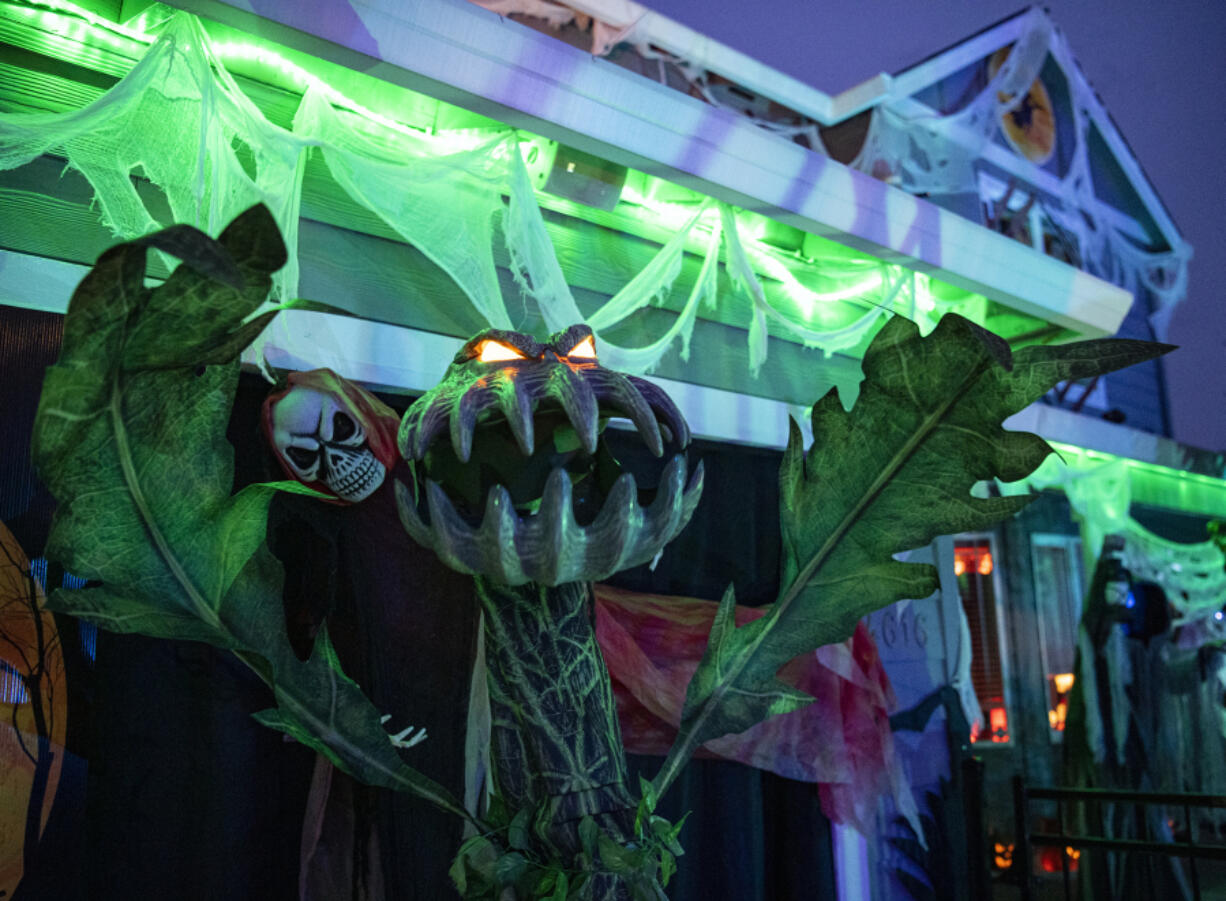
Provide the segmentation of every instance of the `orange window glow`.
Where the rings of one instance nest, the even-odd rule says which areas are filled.
[[[1013,860],[1014,843],[1008,843],[994,842],[994,862],[997,869],[1006,870],[1011,868]]]
[[[992,742],[999,743],[1009,742],[1007,710],[1003,707],[993,707],[989,709],[989,722]]]
[[[974,572],[985,577],[993,572],[994,564],[991,552],[985,547],[978,547],[966,545],[955,547],[954,572],[956,576],[961,576],[968,572]]]
[[[988,575],[992,573],[993,569],[993,560],[990,551],[984,550],[979,558],[977,565],[977,572],[981,575]]]

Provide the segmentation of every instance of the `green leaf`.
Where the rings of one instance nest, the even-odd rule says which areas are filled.
[[[128,370],[229,363],[262,331],[276,311],[269,311],[248,322],[243,321],[266,301],[270,284],[268,275],[286,263],[286,252],[272,216],[264,206],[255,206],[235,219],[216,241],[187,226],[176,226],[166,231],[176,233],[172,251],[184,261],[158,290],[152,291],[126,339],[123,364]],[[217,277],[220,272],[232,276],[220,282]]]
[[[499,857],[496,847],[486,836],[476,835],[464,841],[458,851],[449,870],[449,874],[461,895],[465,897],[479,896],[494,885],[494,866]]]
[[[574,876],[569,888],[569,892],[566,896],[567,899],[582,899],[586,897],[586,892],[588,884],[590,880],[590,873],[584,872],[580,872]]]
[[[291,480],[258,483],[263,487],[276,491],[292,494],[296,494],[331,501],[336,499],[333,495],[313,489],[299,482]]]
[[[806,454],[795,422],[780,469],[780,513],[783,539],[780,594],[767,616],[736,629],[731,587],[724,597],[703,658],[688,688],[679,737],[654,782],[661,795],[695,747],[715,737],[744,730],[771,715],[802,706],[806,697],[778,681],[776,671],[795,656],[848,637],[861,616],[897,600],[928,597],[938,586],[934,567],[896,561],[893,555],[925,545],[939,535],[987,528],[1029,503],[1027,497],[972,498],[970,491],[975,482],[995,478],[1013,482],[1032,472],[1052,449],[1037,435],[1003,430],[1001,423],[1062,380],[1086,378],[1159,356],[1171,346],[1119,339],[1106,339],[1059,346],[1031,346],[1012,354],[1004,340],[952,313],[925,339],[909,320],[896,316],[877,335],[862,360],[865,377],[855,408],[846,412],[833,389],[812,410],[814,444]]]
[[[486,820],[492,828],[499,829],[508,824],[511,818],[510,810],[503,796],[492,792],[489,797],[486,816]]]
[[[598,840],[601,832],[598,825],[592,816],[588,815],[583,817],[578,828],[581,845],[588,857],[595,861]]]
[[[656,816],[652,818],[652,830],[656,840],[675,856],[682,856],[684,852],[678,837],[691,812],[687,811],[675,825],[668,822],[665,818]]]
[[[309,312],[319,312],[333,315],[359,319],[366,321],[373,321],[348,309],[323,302],[302,298],[295,298],[282,304],[279,309],[308,311]]]
[[[674,854],[664,850],[661,855],[660,883],[663,887],[667,887],[668,883],[676,871],[676,864]]]
[[[530,830],[533,811],[532,808],[525,807],[520,809],[513,818],[508,828],[507,843],[513,850],[524,850],[528,848],[530,843]]]
[[[241,215],[216,242],[194,229],[179,227],[107,250],[75,291],[66,319],[60,360],[47,372],[33,435],[33,456],[41,476],[59,502],[45,553],[72,573],[103,584],[83,591],[56,591],[51,605],[109,629],[206,642],[232,650],[271,686],[278,707],[258,718],[322,752],[354,777],[369,783],[413,792],[463,816],[463,808],[443,788],[405,765],[380,722],[378,711],[341,671],[325,633],[309,661],[299,661],[286,638],[281,597],[283,572],[265,544],[268,506],[277,486],[253,485],[232,496],[233,451],[225,435],[239,375],[234,336],[243,332],[242,321],[262,304],[285,253],[271,215],[260,207]],[[145,258],[149,246],[172,250],[189,260],[156,289],[144,287]]]
[[[719,719],[713,722],[699,742],[730,732],[741,731],[769,716],[794,711],[813,703],[813,696],[774,679],[774,667],[766,680],[750,681],[739,676],[746,671],[753,672],[752,666],[759,647],[746,639],[750,634],[747,629],[736,629],[734,616],[735,606],[734,587],[729,585],[721,601],[712,625],[704,655],[687,688],[686,704],[683,708],[683,730],[686,722],[686,713],[693,708],[691,699],[712,698],[719,702]],[[708,735],[711,728],[724,730]]]
[[[598,836],[597,842],[600,854],[600,860],[603,867],[614,873],[627,874],[637,871],[642,862],[642,855],[635,852],[623,846],[602,831]]]
[[[534,897],[543,898],[550,896],[553,894],[559,872],[558,870],[547,870],[542,872],[536,884]]]
[[[517,851],[512,851],[501,856],[497,861],[494,868],[494,875],[497,885],[504,887],[513,886],[524,873],[528,865],[526,858]]]
[[[637,806],[634,827],[634,833],[637,838],[642,838],[644,834],[643,825],[646,821],[656,819],[653,814],[658,802],[658,798],[651,782],[640,775],[639,779],[641,794],[641,799]]]
[[[566,873],[562,871],[556,871],[556,882],[551,901],[566,901],[570,887],[568,877]]]

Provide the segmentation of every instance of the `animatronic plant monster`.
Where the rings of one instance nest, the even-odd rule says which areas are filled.
[[[696,503],[702,476],[677,459],[689,432],[669,401],[645,383],[603,370],[581,326],[540,345],[526,336],[492,332],[467,345],[447,379],[411,410],[398,437],[416,468],[415,484],[401,488],[401,513],[407,529],[456,567],[476,573],[489,631],[498,792],[487,815],[471,815],[447,790],[413,769],[358,686],[343,673],[324,629],[307,660],[299,660],[285,635],[281,568],[264,543],[272,490],[305,490],[298,482],[250,486],[233,495],[232,450],[225,437],[238,375],[238,354],[273,314],[257,316],[285,250],[271,216],[259,206],[242,215],[216,240],[181,225],[105,252],[72,296],[59,362],[48,371],[33,438],[35,463],[59,504],[45,555],[96,586],[52,594],[47,606],[111,629],[209,643],[231,650],[269,686],[275,705],[258,719],[306,743],[359,780],[412,793],[470,821],[478,833],[461,848],[452,873],[466,898],[533,897],[658,897],[678,848],[675,829],[653,816],[654,805],[698,746],[813,701],[775,678],[785,662],[850,635],[859,618],[898,599],[926,597],[938,587],[935,568],[894,559],[942,534],[987,528],[1025,505],[1025,497],[972,498],[970,490],[981,479],[1013,481],[1030,474],[1052,449],[1036,435],[1005,431],[999,424],[1062,380],[1088,378],[1160,355],[1168,346],[1113,339],[1011,350],[1003,340],[957,315],[947,315],[927,338],[902,316],[889,319],[865,352],[860,397],[848,412],[832,391],[812,407],[814,443],[807,451],[794,425],[780,467],[781,589],[768,614],[737,628],[731,586],[721,602],[703,659],[689,684],[677,741],[631,815],[606,678],[590,637],[584,581],[648,559],[680,530]],[[619,470],[598,441],[601,415],[625,416],[664,457],[653,501]],[[150,246],[185,260],[162,285],[146,287],[143,266]],[[316,443],[339,443],[334,421]]]
[[[627,788],[625,760],[610,679],[595,637],[590,581],[651,560],[688,522],[703,489],[701,463],[687,479],[688,426],[671,400],[653,384],[600,366],[590,328],[578,324],[540,343],[526,334],[497,330],[484,331],[463,346],[440,384],[414,403],[403,419],[398,440],[405,458],[417,462],[418,485],[397,484],[402,521],[411,535],[455,568],[475,576],[485,624],[495,790],[514,810],[532,810],[546,854],[578,872],[586,867],[575,860],[586,852],[578,828],[587,816],[615,841],[613,856],[634,840],[635,802]],[[621,471],[600,437],[609,417],[628,418],[656,457],[664,458],[655,488],[640,487],[631,473]],[[589,888],[591,898],[627,897],[618,877],[608,873],[595,876]],[[427,508],[429,525],[417,509]]]

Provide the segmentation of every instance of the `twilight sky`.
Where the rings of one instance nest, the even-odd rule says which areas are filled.
[[[1165,359],[1174,435],[1179,441],[1217,451],[1226,451],[1226,297],[1226,246],[1222,225],[1226,213],[1226,105],[1217,92],[1226,90],[1226,2],[1207,0],[1052,0],[1047,9],[1068,38],[1071,49],[1193,250],[1187,298],[1175,314],[1168,339],[1181,347]],[[725,0],[642,0],[648,7],[833,95],[879,73],[899,71],[1021,9],[1016,0],[946,0],[940,3],[893,0],[822,2],[818,0],[758,0],[736,3]]]

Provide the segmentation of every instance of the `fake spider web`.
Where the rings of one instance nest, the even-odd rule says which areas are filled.
[[[716,304],[720,255],[732,286],[750,302],[749,367],[755,373],[767,357],[767,320],[805,344],[828,353],[856,345],[895,302],[916,317],[914,276],[900,267],[871,262],[880,275],[877,288],[865,292],[870,309],[845,328],[813,329],[778,311],[769,301],[754,264],[762,262],[739,235],[732,208],[709,201],[657,253],[651,262],[596,311],[585,317],[579,310],[553,248],[512,129],[424,134],[368,113],[310,76],[290,130],[270,123],[228,74],[198,19],[180,12],[161,24],[161,33],[123,79],[92,104],[70,113],[0,114],[0,168],[15,168],[47,153],[60,154],[91,183],[102,222],[118,239],[129,240],[174,222],[189,223],[212,235],[254,202],[269,206],[289,248],[289,262],[275,277],[272,300],[285,302],[298,296],[297,238],[307,153],[321,153],[334,180],[357,205],[369,210],[446,272],[491,327],[513,327],[498,281],[493,245],[501,234],[514,277],[552,331],[586,320],[601,338],[602,358],[611,366],[631,373],[649,372],[678,341],[684,359],[701,304]],[[687,245],[701,240],[700,231],[708,231],[701,272],[675,321],[643,347],[622,347],[603,336],[636,312],[668,296],[680,272]],[[795,283],[789,289],[811,306],[832,301]],[[157,190],[138,189],[141,175]]]

